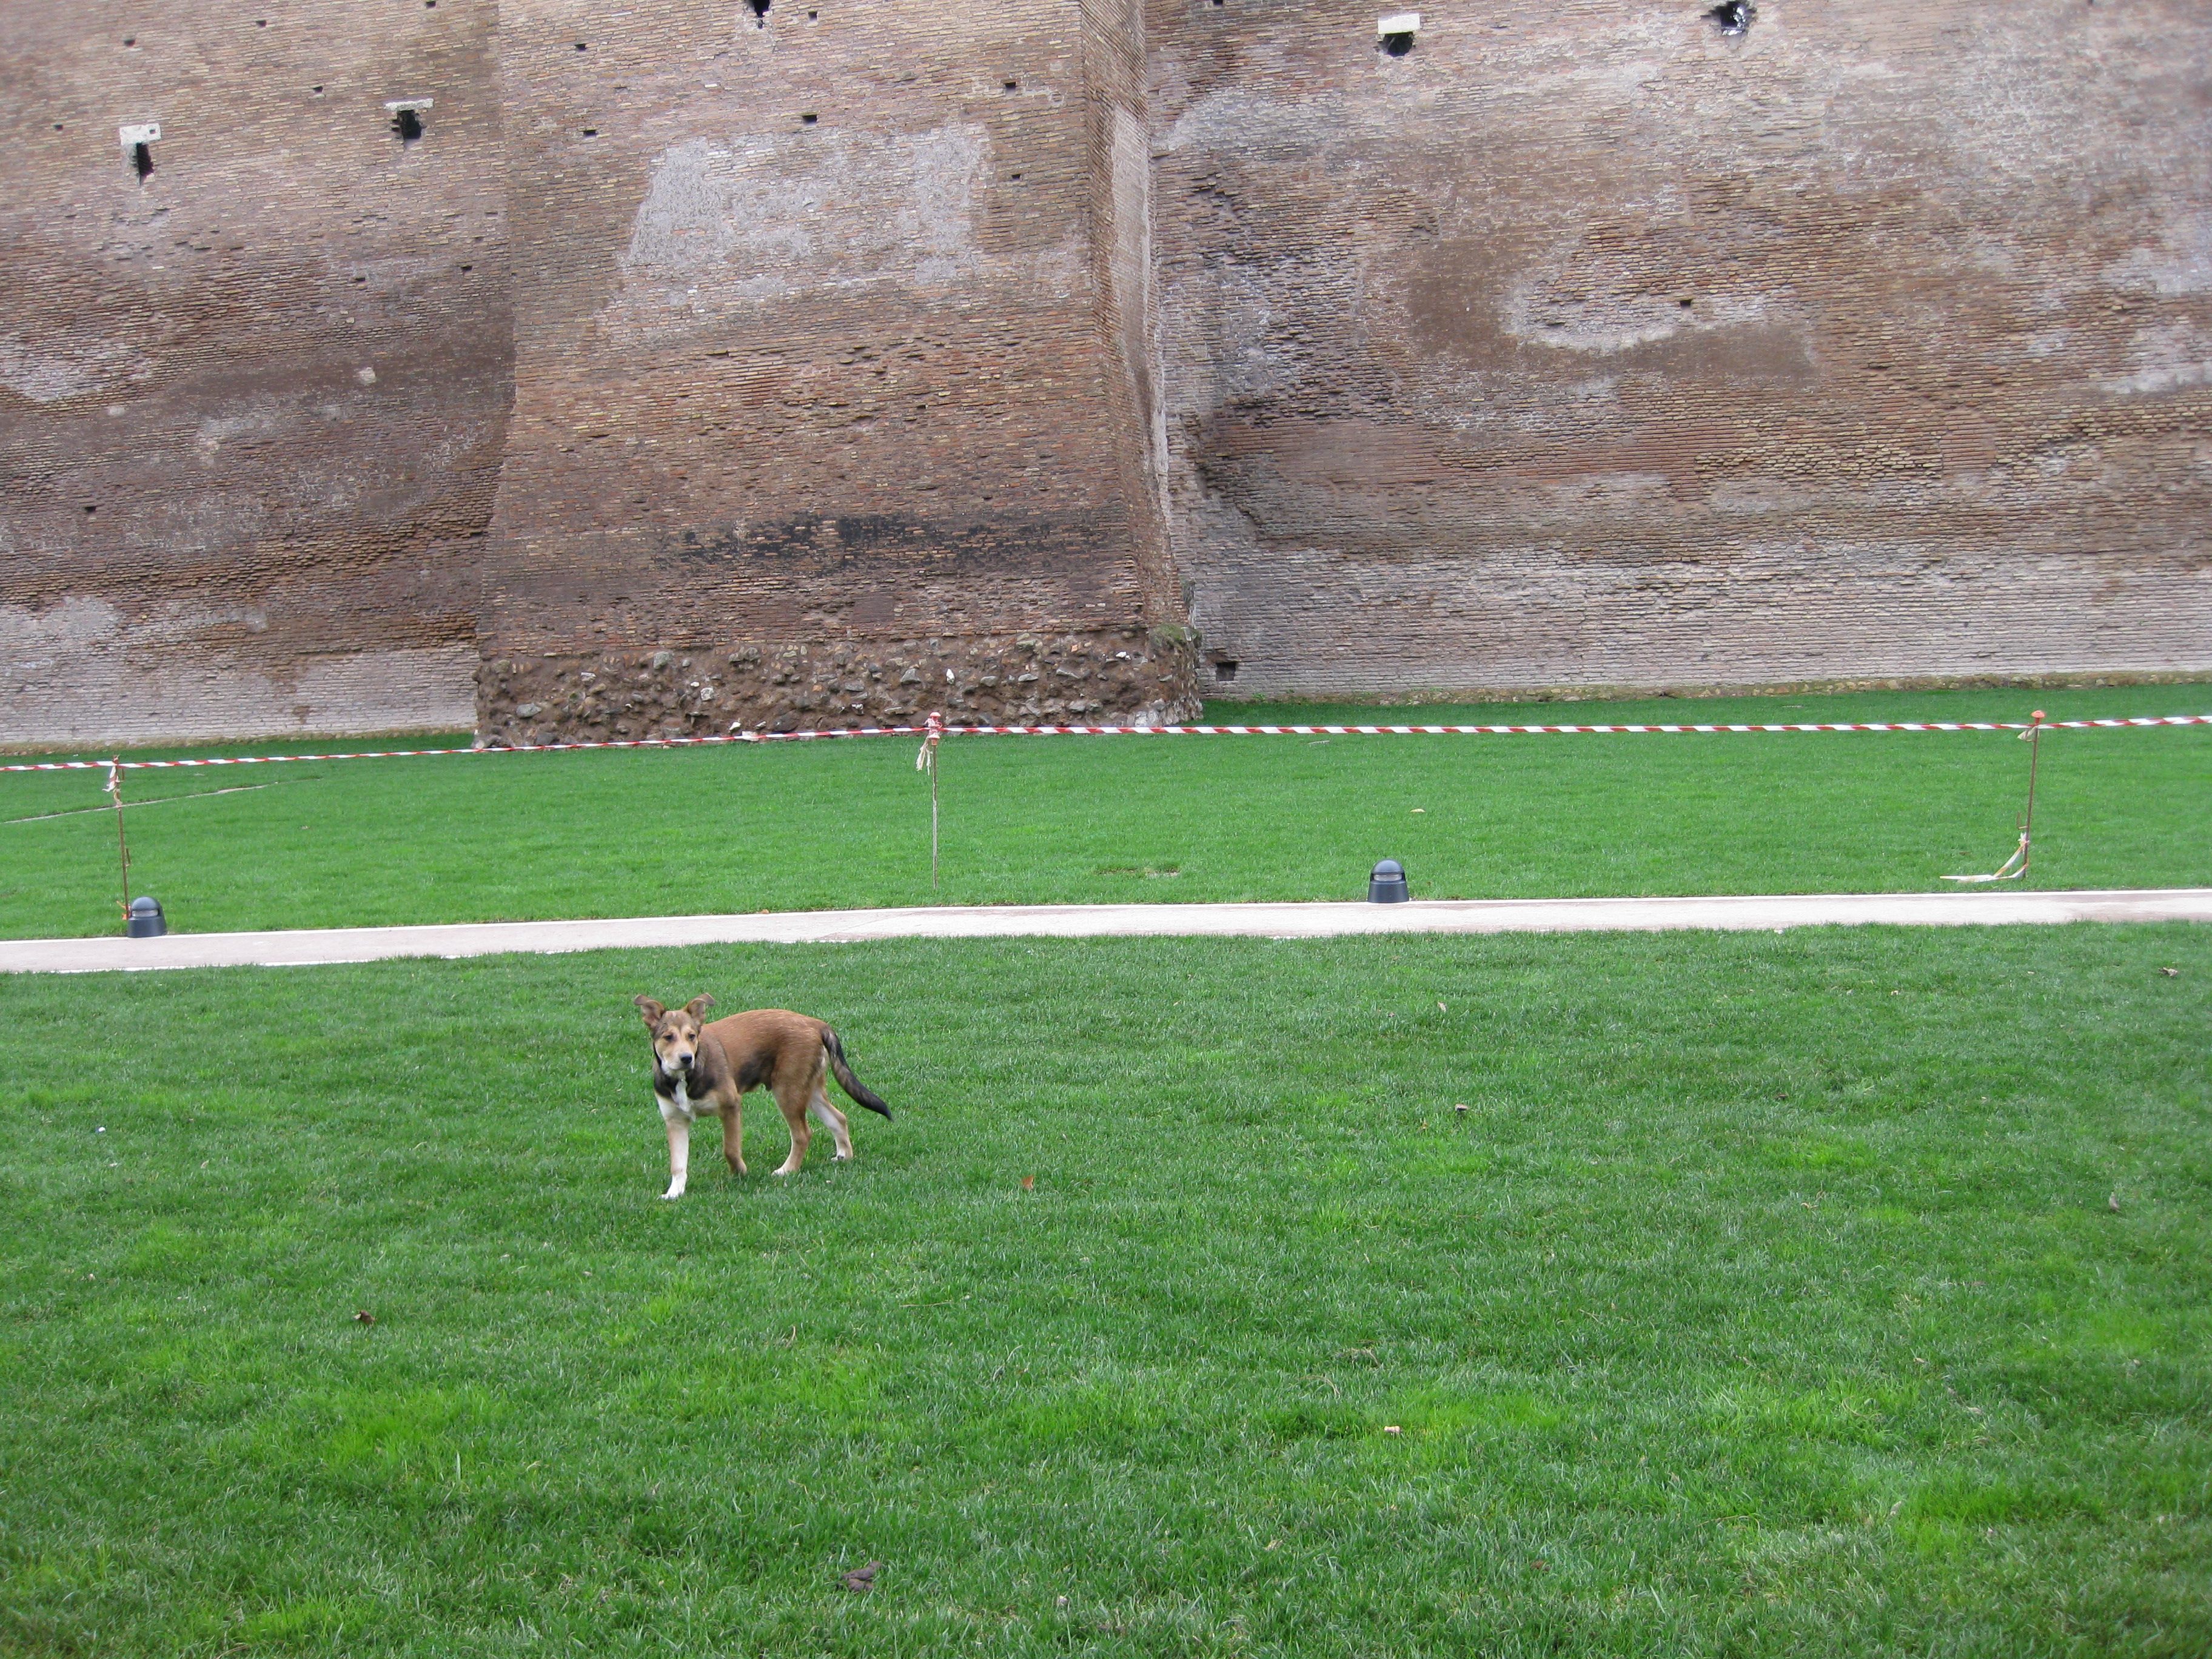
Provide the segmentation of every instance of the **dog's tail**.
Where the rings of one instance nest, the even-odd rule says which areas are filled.
[[[823,1030],[823,1039],[830,1066],[842,1088],[855,1103],[889,1119],[892,1115],[886,1103],[858,1079],[848,1065],[837,1035],[825,1024]]]

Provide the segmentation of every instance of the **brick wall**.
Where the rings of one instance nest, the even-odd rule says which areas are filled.
[[[1408,52],[1379,49],[1376,11],[1331,0],[1015,0],[967,9],[910,1],[129,0],[93,10],[40,0],[0,10],[11,188],[0,204],[10,304],[0,325],[0,742],[64,744],[478,724],[488,738],[866,722],[913,716],[1172,718],[1212,686],[1251,694],[1544,693],[1846,681],[2212,673],[2212,148],[2204,142],[2212,15],[2189,0],[1769,0],[1734,34],[1696,0],[1427,9]],[[159,122],[143,179],[118,128]]]
[[[489,48],[495,18],[485,0],[131,1],[97,7],[25,3],[0,9],[9,190],[0,203],[0,254],[10,286],[0,325],[0,464],[6,486],[0,541],[0,741],[58,744],[467,725],[471,719],[477,569],[511,395],[501,126]],[[402,140],[386,103],[426,98],[418,141]],[[159,124],[143,178],[118,128]]]
[[[2212,13],[2188,0],[2097,6],[2070,0],[1769,0],[1741,35],[1724,34],[1701,4],[1426,5],[1410,52],[1378,51],[1376,8],[1330,0],[1154,0],[1149,9],[1154,215],[1175,541],[1216,681],[1262,694],[1766,684],[1805,681],[2211,670],[2212,153],[2204,125]]]
[[[661,3],[506,10],[501,43],[515,246],[516,402],[488,562],[481,720],[490,733],[582,709],[553,685],[631,684],[663,650],[719,664],[717,696],[702,706],[690,683],[659,686],[649,714],[660,729],[878,721],[929,703],[957,714],[1176,713],[1195,708],[1156,485],[1141,442],[1143,271],[1115,240],[1112,135],[1143,157],[1137,48],[1071,0],[1023,0],[971,9],[915,3],[710,7]],[[838,647],[838,672],[805,672],[794,696],[729,668],[808,643]],[[1073,683],[1029,673],[1024,638],[1069,639],[1079,662],[1143,666]],[[605,728],[648,715],[600,707]]]

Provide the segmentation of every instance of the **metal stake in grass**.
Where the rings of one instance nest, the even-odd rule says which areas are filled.
[[[127,923],[130,914],[129,868],[127,842],[125,833],[124,806],[120,793],[120,761],[118,756],[106,763],[106,790],[109,794],[114,808],[118,830],[121,886],[119,907]]]
[[[933,711],[927,717],[927,735],[917,757],[917,770],[926,770],[929,775],[931,792],[932,826],[931,843],[933,892],[939,889],[939,803],[936,750],[944,731],[941,714]]]
[[[2031,763],[2025,811],[2019,822],[2019,842],[2014,853],[1997,871],[1985,874],[1947,876],[1942,878],[1962,884],[1978,884],[2020,879],[2028,872],[2031,846],[2033,815],[2039,754],[2039,733],[2045,718],[2045,710],[2033,710],[2029,726],[2018,736],[2031,742]]]

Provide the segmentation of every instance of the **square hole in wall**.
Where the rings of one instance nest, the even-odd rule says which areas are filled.
[[[405,146],[410,146],[424,137],[427,125],[426,116],[435,102],[431,98],[387,100],[384,106],[392,118],[391,127]]]

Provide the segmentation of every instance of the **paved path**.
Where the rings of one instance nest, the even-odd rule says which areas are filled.
[[[1306,938],[1365,933],[1651,931],[1678,929],[1762,930],[1837,924],[1940,926],[2182,920],[2212,923],[2212,888],[2039,892],[2014,890],[1875,895],[1426,901],[1393,905],[1339,903],[1154,904],[908,908],[197,934],[143,940],[119,938],[0,941],[0,972],[57,972],[345,963],[410,957],[456,957],[506,952],[540,953],[742,942],[847,942],[901,937],[1226,935]]]

